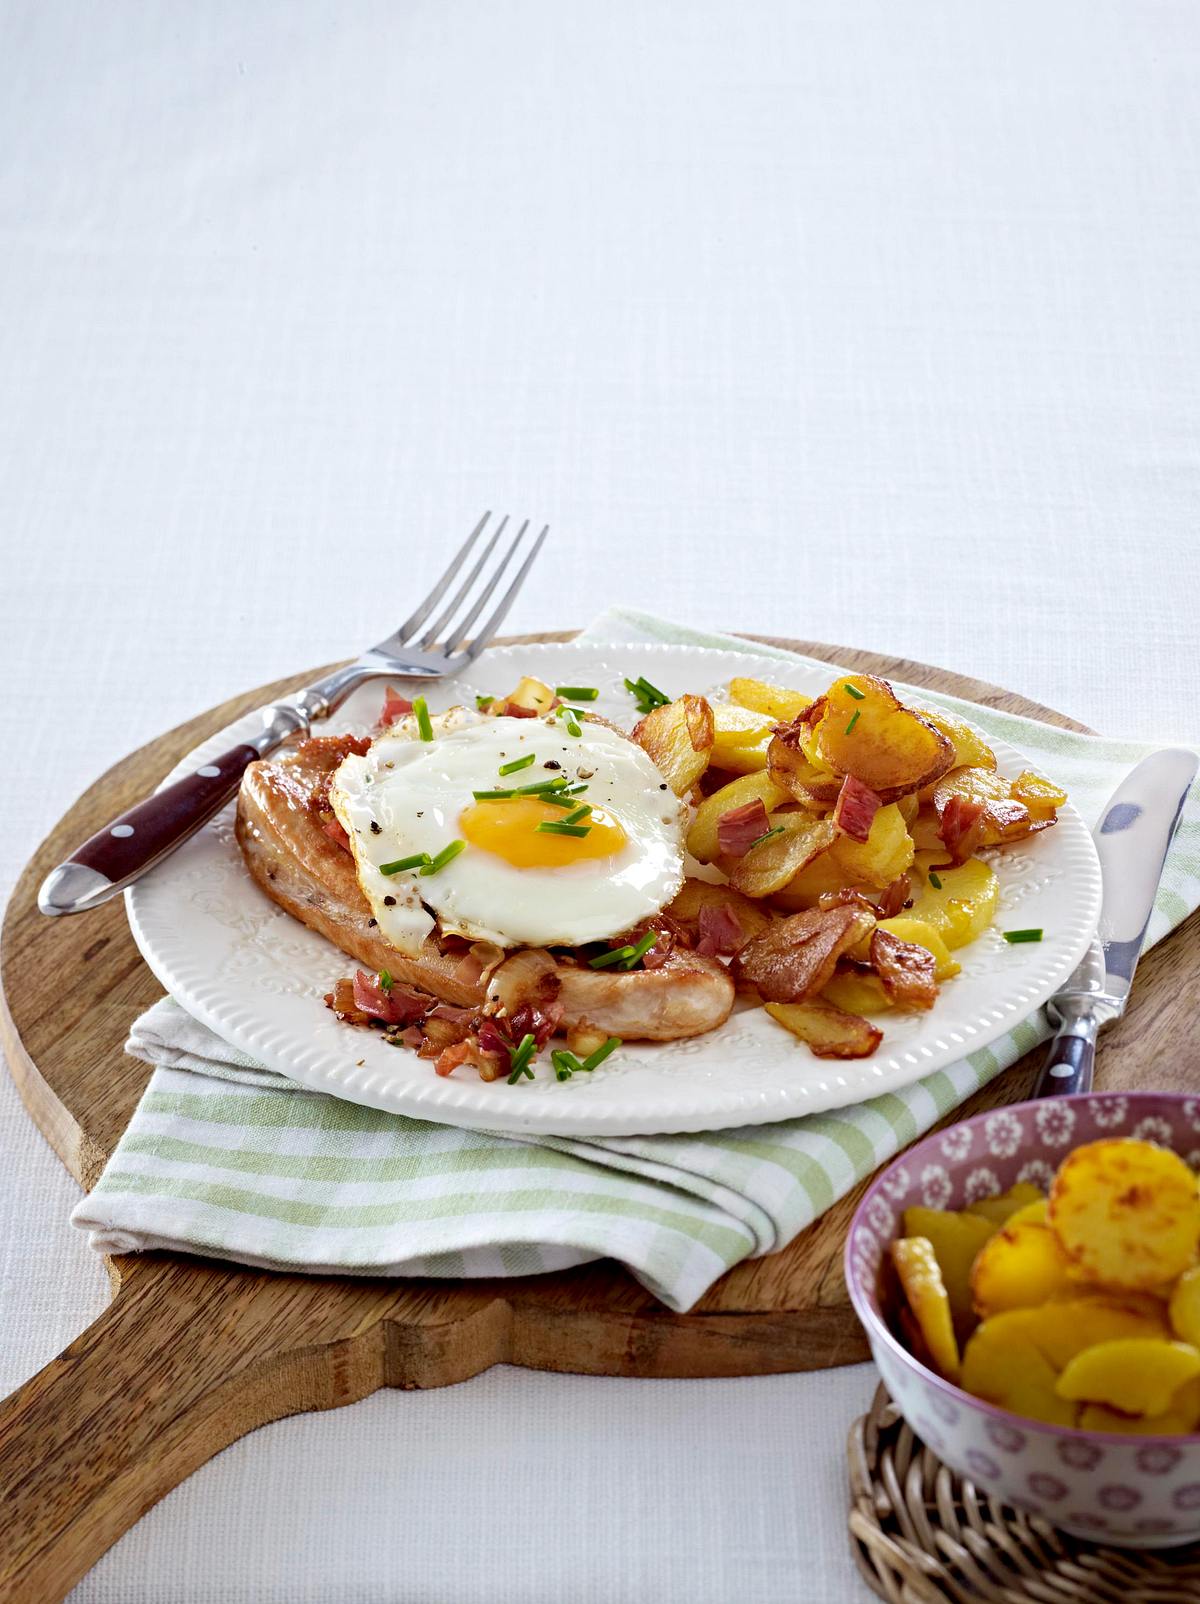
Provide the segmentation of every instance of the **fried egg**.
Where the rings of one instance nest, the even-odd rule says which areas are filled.
[[[443,931],[506,946],[580,945],[623,933],[670,902],[683,880],[683,827],[687,813],[646,753],[617,730],[588,720],[575,738],[558,718],[480,717],[458,708],[434,722],[434,739],[420,740],[413,718],[383,733],[364,756],[348,756],[337,769],[330,790],[331,805],[350,838],[360,884],[384,937],[401,952],[416,953],[439,919]],[[458,854],[428,874],[418,865],[395,867],[420,854],[431,860],[458,841]],[[573,791],[557,805],[529,788],[549,784]],[[498,791],[524,793],[501,797],[475,795]]]

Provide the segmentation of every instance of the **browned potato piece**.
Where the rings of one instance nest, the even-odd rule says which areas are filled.
[[[927,1237],[915,1236],[893,1240],[890,1246],[891,1257],[909,1305],[915,1317],[935,1368],[950,1380],[957,1381],[960,1373],[960,1359],[949,1296],[933,1245]]]
[[[1011,795],[1013,799],[1025,805],[1035,819],[1056,817],[1056,809],[1067,802],[1067,794],[1052,782],[1030,770],[1024,770],[1011,783]]]
[[[767,715],[778,724],[792,721],[811,705],[811,699],[801,693],[770,683],[750,678],[736,677],[730,681],[729,690],[732,701],[742,706]]]
[[[880,889],[886,888],[913,864],[915,851],[902,815],[897,805],[889,804],[879,809],[871,821],[867,842],[859,842],[839,833],[832,848],[832,855],[843,871],[845,884],[867,884]]]
[[[768,929],[743,947],[733,960],[732,972],[736,980],[752,984],[766,1001],[801,1002],[817,994],[833,977],[839,958],[875,925],[872,915],[852,905],[813,910],[772,922]]]
[[[854,1059],[867,1057],[876,1050],[882,1038],[882,1032],[863,1018],[845,1012],[819,998],[796,1004],[768,1003],[765,1009],[773,1018],[809,1047],[817,1058]]]
[[[829,819],[815,819],[810,813],[800,812],[770,814],[770,828],[779,828],[780,833],[752,849],[738,860],[720,860],[734,888],[751,897],[764,897],[781,890],[803,869],[831,846],[835,835],[834,825]]]
[[[1180,1156],[1151,1142],[1130,1138],[1094,1141],[1074,1149],[1060,1165],[1050,1190],[1049,1222],[1079,1278],[1104,1286],[1146,1291],[1173,1281],[1196,1262],[1200,1233],[1200,1202],[1196,1178]]]
[[[849,1013],[867,1015],[890,1010],[892,1004],[877,974],[852,967],[836,972],[821,990],[822,999]]]
[[[825,710],[815,732],[816,756],[838,775],[852,774],[888,802],[939,779],[954,764],[954,746],[948,737],[921,715],[901,704],[889,683],[872,675],[854,674],[837,680],[827,693]]]
[[[1009,780],[992,771],[981,768],[966,767],[952,770],[932,788],[932,801],[940,820],[948,804],[956,797],[981,804],[983,811],[977,846],[1000,845],[1027,835],[1036,827],[1029,810],[1024,803],[1012,799]]]
[[[519,681],[514,691],[497,703],[497,709],[515,706],[529,709],[540,715],[549,712],[555,700],[555,694],[551,687],[533,677],[526,676]]]
[[[683,796],[692,790],[709,764],[715,733],[712,708],[704,697],[686,694],[675,701],[654,709],[642,719],[633,731],[633,738],[650,756],[676,795]]]
[[[762,902],[748,898],[730,886],[688,878],[666,911],[692,932],[698,928],[700,912],[706,906],[728,906],[735,912],[748,938],[752,939],[768,928],[773,921],[770,913]]]
[[[767,748],[768,771],[773,782],[811,811],[824,813],[836,803],[842,782],[828,770],[814,765],[804,747],[805,725],[794,725],[784,732],[775,734]]]
[[[995,754],[982,737],[964,721],[939,709],[923,707],[919,710],[922,717],[943,733],[950,741],[954,749],[953,767],[970,766],[994,770],[997,766]]]

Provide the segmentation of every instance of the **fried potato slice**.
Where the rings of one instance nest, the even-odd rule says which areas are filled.
[[[641,720],[633,731],[633,738],[650,756],[676,795],[683,796],[690,792],[709,765],[715,732],[712,707],[704,697],[686,694],[676,700],[654,709]]]
[[[830,847],[836,833],[831,819],[817,819],[803,810],[769,815],[769,826],[781,832],[749,851],[741,859],[720,861],[734,888],[751,897],[764,897],[781,890],[802,870]]]
[[[995,754],[980,734],[964,721],[944,711],[922,706],[919,710],[922,717],[945,735],[953,747],[953,767],[968,766],[994,770],[998,766]]]
[[[889,1010],[893,1006],[878,975],[853,968],[837,971],[822,989],[820,998],[851,1014],[872,1014]]]
[[[903,942],[919,946],[931,953],[935,965],[934,974],[938,983],[951,978],[961,972],[961,966],[952,957],[939,931],[928,922],[906,915],[899,915],[878,921],[877,929],[893,935]]]
[[[1200,1382],[1194,1381],[1185,1384],[1177,1391],[1168,1410],[1159,1415],[1128,1415],[1100,1404],[1085,1404],[1080,1406],[1077,1424],[1081,1429],[1122,1434],[1185,1435],[1195,1433],[1200,1422]]]
[[[825,767],[814,762],[811,749],[811,730],[804,721],[796,721],[791,725],[777,730],[768,745],[767,758],[768,769],[775,783],[790,793],[793,798],[812,811],[824,812],[837,803],[842,781]]]
[[[880,930],[877,925],[870,938],[870,961],[893,1005],[904,1012],[926,1012],[934,1006],[939,990],[935,975],[935,960],[928,949],[902,940],[890,932]]]
[[[790,723],[811,706],[812,699],[802,693],[752,678],[736,677],[729,682],[729,693],[732,701],[738,705],[766,715],[775,723]]]
[[[1069,1261],[1053,1232],[1047,1226],[1030,1221],[1015,1225],[1011,1220],[986,1242],[972,1266],[970,1282],[974,1307],[981,1317],[1042,1304],[1054,1294],[1070,1290]]]
[[[686,848],[699,863],[712,863],[719,855],[718,827],[723,813],[760,799],[769,813],[788,798],[788,793],[776,785],[764,769],[738,777],[716,790],[699,804],[693,816],[686,838]]]
[[[556,699],[553,689],[535,677],[526,676],[521,678],[516,687],[507,697],[498,700],[497,710],[506,710],[514,706],[528,709],[540,715],[550,711]]]
[[[1067,802],[1067,793],[1052,782],[1032,771],[1024,770],[1011,783],[1011,795],[1013,799],[1025,805],[1035,819],[1055,818],[1056,810]]]
[[[999,899],[999,883],[993,870],[981,860],[973,858],[958,866],[933,870],[939,883],[936,887],[929,878],[932,865],[940,861],[937,854],[918,853],[914,861],[918,873],[913,876],[913,906],[910,911],[912,917],[932,925],[942,936],[947,947],[953,950],[975,940],[994,921]]]
[[[960,1384],[972,1394],[1016,1414],[1050,1424],[1071,1426],[1075,1419],[1075,1407],[1056,1393],[1057,1372],[1033,1339],[1032,1324],[1039,1311],[1025,1307],[992,1316],[979,1324],[963,1350]]]
[[[859,842],[844,834],[838,834],[831,849],[833,857],[843,871],[845,883],[866,884],[883,890],[908,870],[914,860],[914,848],[902,815],[895,803],[880,807],[871,822],[867,841]]]
[[[927,1237],[917,1236],[894,1240],[890,1246],[891,1257],[908,1303],[916,1319],[927,1349],[937,1370],[948,1379],[957,1382],[960,1372],[960,1358],[949,1297],[932,1243]]]
[[[902,705],[888,681],[867,674],[853,674],[837,679],[826,694],[826,707],[813,735],[817,758],[838,775],[852,774],[888,802],[939,779],[954,764],[953,742],[922,715]]]
[[[1069,1401],[1104,1405],[1128,1415],[1154,1416],[1167,1412],[1179,1387],[1200,1376],[1200,1350],[1186,1343],[1159,1338],[1133,1337],[1105,1341],[1082,1349],[1064,1367],[1055,1387],[1059,1397]]]
[[[939,1265],[957,1330],[963,1336],[975,1324],[975,1313],[970,1292],[970,1271],[976,1256],[995,1229],[990,1221],[965,1211],[945,1211],[913,1206],[903,1212],[903,1230],[906,1237],[920,1236],[930,1240]]]
[[[772,895],[772,905],[785,912],[793,912],[817,906],[822,896],[849,888],[852,884],[833,855],[826,850],[797,873],[780,891]]]
[[[746,708],[735,703],[713,703],[712,708],[714,731],[711,760],[715,767],[738,774],[750,773],[766,768],[775,722],[770,716]]]
[[[1010,781],[989,769],[966,767],[952,770],[932,788],[931,796],[939,821],[939,832],[948,849],[954,846],[956,858],[970,856],[970,849],[1007,844],[1048,826],[1053,820],[1052,813],[1035,820],[1026,804],[1012,797]],[[948,810],[956,803],[979,804],[979,817],[964,845],[951,841]]]
[[[1200,1197],[1195,1176],[1179,1156],[1150,1142],[1124,1138],[1098,1141],[1078,1147],[1066,1157],[1056,1173],[1049,1196],[1049,1223],[1076,1273],[1082,1278],[1106,1286],[1148,1290],[1174,1279],[1195,1264],[1200,1243]]]
[[[1193,1267],[1180,1276],[1171,1293],[1168,1306],[1170,1325],[1178,1338],[1200,1348],[1200,1267]]]
[[[731,908],[738,918],[747,937],[751,939],[760,934],[772,923],[772,916],[762,902],[748,898],[727,885],[708,882],[689,877],[665,911],[694,934],[698,928],[701,910],[707,906]]]
[[[817,1058],[856,1059],[871,1056],[882,1039],[882,1032],[865,1019],[845,1012],[818,997],[802,1003],[766,1003],[766,1012],[791,1033],[806,1044]]]
[[[1028,1204],[1045,1200],[1039,1188],[1030,1182],[1016,1182],[1013,1186],[998,1196],[980,1199],[967,1205],[967,1212],[981,1216],[998,1228],[1004,1225],[1014,1215]]]
[[[776,1002],[801,1002],[817,995],[833,976],[839,959],[874,923],[872,916],[851,905],[825,910],[813,910],[773,921],[766,930],[736,953],[731,971],[737,981],[751,983],[765,1000]]]
[[[1032,1339],[1053,1367],[1060,1371],[1080,1352],[1100,1343],[1129,1338],[1161,1339],[1169,1335],[1162,1319],[1109,1297],[1056,1297],[1032,1310],[1028,1330]]]

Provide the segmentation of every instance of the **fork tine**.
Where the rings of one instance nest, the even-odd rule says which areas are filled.
[[[442,631],[446,627],[466,598],[500,538],[510,518],[506,513],[485,546],[466,579],[435,623],[431,625],[418,643],[420,649],[430,649]]]
[[[421,627],[441,598],[463,563],[491,516],[490,509],[482,517],[466,541],[451,560],[446,570],[429,594],[407,621],[400,627],[390,639],[397,645],[403,645],[416,630]]]
[[[491,597],[522,542],[530,526],[530,519],[525,519],[504,554],[498,566],[483,588],[465,618],[459,622],[443,644],[437,648],[448,656],[452,655],[466,638],[483,608]]]
[[[492,640],[512,605],[549,532],[548,523],[542,529],[513,580],[491,616],[474,639],[466,654],[468,661],[474,660]],[[465,630],[461,630],[452,642],[447,643],[447,652],[457,647],[465,636]],[[485,593],[485,597],[491,594],[496,581],[494,580]],[[485,598],[481,598],[476,608],[476,613]],[[466,627],[474,621],[474,611]]]

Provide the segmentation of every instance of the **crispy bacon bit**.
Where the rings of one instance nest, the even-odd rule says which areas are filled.
[[[892,918],[900,914],[909,901],[911,889],[910,877],[906,872],[888,885],[880,897],[878,911],[881,919]]]
[[[536,718],[538,714],[537,710],[507,699],[501,703],[492,705],[488,711],[498,715],[519,718]]]
[[[448,1077],[454,1070],[471,1057],[472,1045],[470,1038],[465,1038],[446,1047],[440,1054],[435,1065],[435,1073],[442,1077]]]
[[[408,715],[413,711],[413,702],[388,685],[385,693],[385,697],[379,717],[375,727],[376,732],[381,732]]]
[[[369,1015],[358,1008],[355,1003],[354,982],[348,978],[342,978],[336,982],[332,992],[325,995],[324,999],[326,1006],[330,1008],[341,1021],[363,1026],[369,1022]]]
[[[695,950],[703,956],[734,955],[746,944],[747,934],[735,909],[728,904],[709,903],[701,907],[698,917],[698,929],[699,939]]]
[[[743,857],[751,845],[771,827],[765,805],[760,797],[724,813],[718,819],[718,841],[720,852],[729,857]]]
[[[878,975],[889,998],[899,1008],[914,1011],[925,1011],[933,1006],[939,990],[935,977],[935,959],[928,950],[916,944],[903,941],[891,932],[876,928],[872,933],[870,947],[871,964]]]
[[[356,1008],[365,1014],[388,1025],[408,1025],[422,1020],[435,1001],[428,994],[393,983],[387,990],[380,983],[378,977],[358,969],[353,984],[353,997]]]
[[[349,836],[334,814],[330,813],[321,819],[321,828],[324,834],[339,847],[348,852],[351,850]]]
[[[844,906],[826,910],[814,909],[779,920],[744,946],[732,961],[735,978],[751,983],[765,1000],[776,1002],[799,1002],[817,994],[833,975],[839,958],[871,930],[874,917],[855,907]]]
[[[939,834],[950,855],[950,862],[946,867],[962,864],[971,857],[981,842],[984,829],[984,805],[981,801],[955,793],[947,801],[940,815]]]
[[[882,803],[880,796],[851,774],[847,774],[843,779],[834,810],[834,822],[837,829],[853,840],[864,843],[868,841],[872,823]]]

